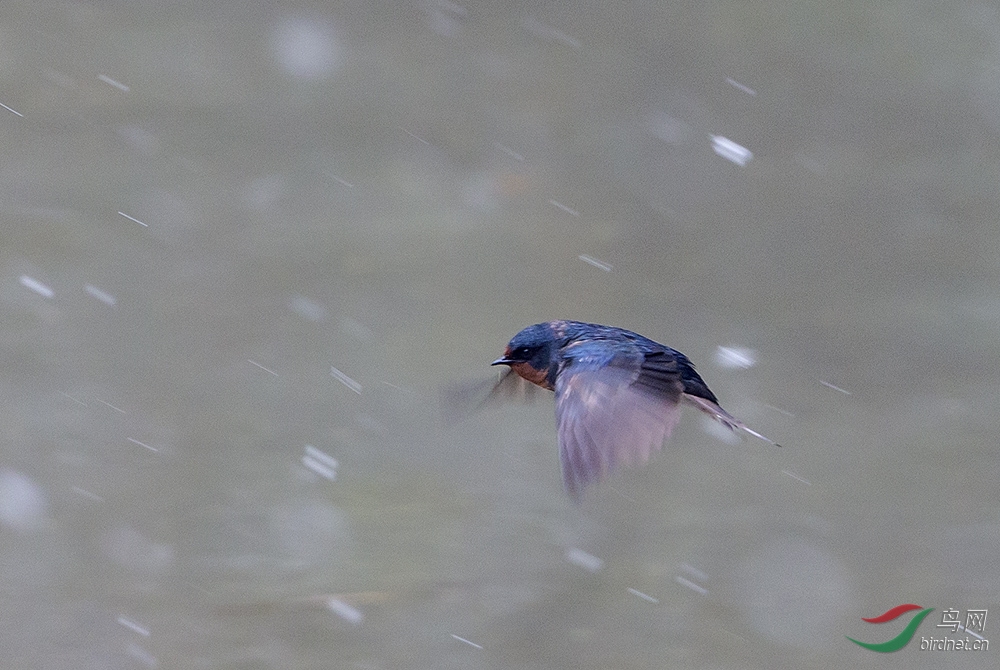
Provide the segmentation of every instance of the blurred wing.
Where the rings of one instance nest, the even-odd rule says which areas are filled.
[[[571,359],[558,377],[556,385],[556,410],[561,463],[565,488],[572,497],[578,498],[586,485],[605,478],[620,465],[639,465],[645,463],[653,452],[660,448],[679,418],[679,402],[683,388],[675,358],[667,354],[658,353],[642,357],[621,357],[600,366],[578,365]]]
[[[442,413],[446,423],[451,425],[488,406],[506,401],[517,400],[532,401],[543,389],[524,380],[510,369],[499,371],[499,376],[493,376],[487,379],[449,384],[443,388],[441,393]]]

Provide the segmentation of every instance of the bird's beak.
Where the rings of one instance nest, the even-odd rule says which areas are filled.
[[[508,358],[507,359],[506,355],[500,358],[499,358],[491,363],[491,366],[502,365],[511,365],[516,362]]]

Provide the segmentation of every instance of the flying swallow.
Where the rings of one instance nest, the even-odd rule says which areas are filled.
[[[716,397],[684,354],[633,332],[619,328],[573,321],[550,321],[529,326],[515,335],[504,352],[492,365],[506,365],[521,378],[555,393],[558,439],[564,486],[569,494],[577,500],[588,484],[604,479],[620,465],[642,465],[659,449],[679,419],[681,403],[693,405],[732,430],[740,429],[772,444],[771,440],[756,432],[721,407]]]

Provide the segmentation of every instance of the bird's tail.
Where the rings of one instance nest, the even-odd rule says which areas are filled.
[[[701,397],[690,395],[685,393],[682,397],[689,403],[695,406],[732,430],[738,429],[758,438],[775,446],[780,447],[776,442],[750,428],[741,420],[733,416],[716,403]]]

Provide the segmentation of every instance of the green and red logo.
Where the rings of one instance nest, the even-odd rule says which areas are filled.
[[[926,616],[933,611],[933,608],[924,608],[915,604],[901,604],[876,617],[870,618],[861,618],[865,622],[873,624],[880,624],[894,620],[907,613],[916,610],[920,610],[897,636],[885,642],[879,643],[866,643],[847,636],[849,640],[862,647],[873,651],[886,653],[898,651],[907,645],[915,634],[917,629]]]

